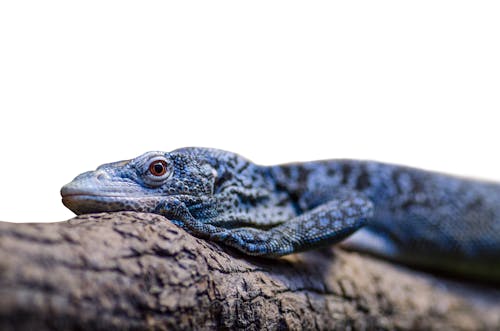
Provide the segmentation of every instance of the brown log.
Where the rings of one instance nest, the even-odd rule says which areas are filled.
[[[17,224],[0,222],[0,330],[170,330],[175,329],[316,330],[412,329],[453,330],[500,330],[500,288],[441,279],[429,274],[336,248],[298,254],[275,260],[247,257],[229,248],[194,237],[159,215],[124,212],[81,216],[65,222],[38,224]]]

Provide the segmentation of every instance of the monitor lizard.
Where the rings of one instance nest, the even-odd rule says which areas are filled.
[[[247,254],[268,257],[277,257],[340,242],[346,246],[411,265],[426,267],[456,274],[487,279],[500,280],[500,183],[470,179],[381,162],[339,159],[266,166],[258,165],[235,153],[209,148],[188,147],[168,152],[152,151],[130,160],[105,164],[92,171],[83,173],[61,189],[63,204],[77,214],[120,211],[135,211],[161,214],[193,235],[234,247]]]

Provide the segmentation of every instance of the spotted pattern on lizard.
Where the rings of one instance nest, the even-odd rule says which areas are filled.
[[[258,165],[235,153],[215,149],[194,147],[180,149],[170,152],[149,152],[131,160],[105,164],[92,171],[81,174],[61,189],[64,205],[77,214],[120,211],[137,211],[161,214],[193,235],[234,247],[247,254],[269,257],[276,257],[339,242],[347,246],[401,262],[484,278],[500,279],[500,184],[476,180],[372,161],[344,160],[328,160],[270,166]]]

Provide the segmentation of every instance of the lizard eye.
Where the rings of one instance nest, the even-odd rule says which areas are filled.
[[[151,188],[156,188],[161,186],[166,183],[173,174],[175,169],[173,160],[159,152],[149,152],[133,160],[132,167],[136,170],[139,177],[145,185]]]
[[[167,171],[167,165],[166,161],[162,160],[156,160],[152,162],[151,162],[149,166],[149,171],[152,175],[157,177],[161,177],[165,175]]]

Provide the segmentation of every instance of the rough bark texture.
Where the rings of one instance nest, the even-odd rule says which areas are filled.
[[[59,223],[41,224],[24,224],[0,223],[0,329],[5,330],[154,330],[187,329],[239,329],[254,330],[299,329],[356,330],[371,329],[500,330],[500,289],[445,280],[382,261],[333,248],[300,254],[276,260],[249,258],[227,248],[193,237],[157,214],[125,213],[87,215]]]

